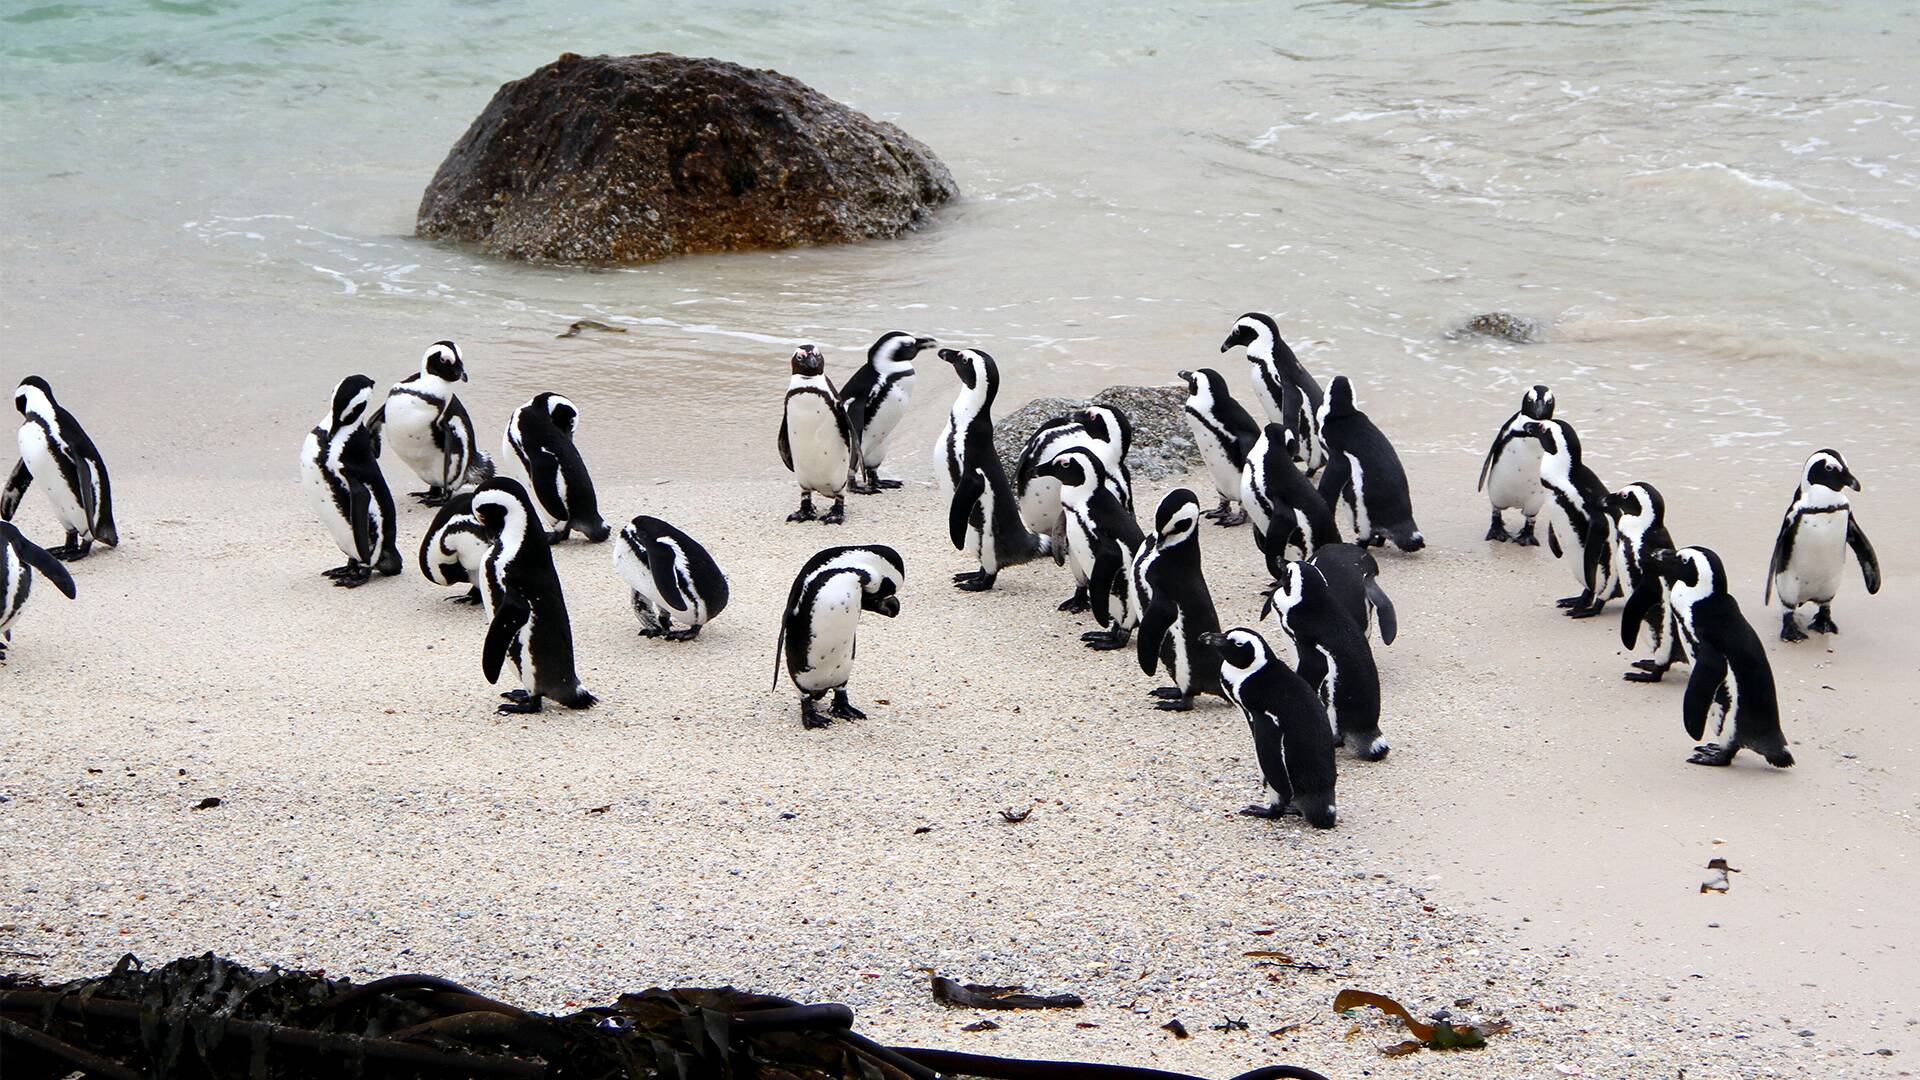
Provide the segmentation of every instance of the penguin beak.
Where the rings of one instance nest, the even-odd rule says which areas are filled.
[[[924,349],[937,344],[936,338],[925,336],[919,336],[914,339],[917,349]]]
[[[897,617],[900,610],[900,603],[897,596],[889,596],[880,600],[873,608],[875,612],[889,618]]]
[[[1230,337],[1222,342],[1219,351],[1222,353],[1228,352],[1235,345],[1234,338]]]
[[[1191,384],[1193,376],[1191,371],[1185,370],[1181,370],[1176,373],[1178,378]]]
[[[469,382],[469,376],[463,367],[460,376],[460,382]]]
[[[1862,490],[1861,482],[1849,471],[1843,475],[1843,479],[1851,490],[1858,492]]]
[[[1201,645],[1216,648],[1224,644],[1227,640],[1223,634],[1216,632],[1206,632],[1199,636],[1198,641]]]
[[[939,359],[949,364],[956,364],[960,358],[958,351],[951,349],[941,349],[936,353]]]

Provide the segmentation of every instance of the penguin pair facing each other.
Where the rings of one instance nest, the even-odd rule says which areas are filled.
[[[1318,472],[1328,458],[1327,448],[1322,445],[1322,412],[1325,398],[1320,386],[1281,337],[1275,321],[1264,313],[1250,312],[1240,317],[1219,349],[1224,353],[1237,346],[1246,347],[1255,399],[1260,402],[1270,422],[1280,424],[1295,435],[1301,456],[1297,459],[1308,473]]]
[[[113,547],[118,545],[109,475],[100,453],[77,419],[54,399],[50,384],[40,376],[28,376],[19,383],[14,394],[14,405],[24,419],[16,437],[20,458],[0,493],[0,521],[12,521],[29,487],[38,479],[54,513],[66,530],[65,544],[47,550],[60,561],[77,561],[88,555],[95,541]]]
[[[1407,478],[1403,467],[1389,440],[1356,405],[1351,381],[1344,375],[1332,379],[1317,419],[1319,437],[1324,445],[1325,467],[1319,482],[1319,492],[1330,508],[1345,503],[1352,518],[1354,543],[1374,547],[1391,540],[1400,550],[1411,553],[1424,547],[1424,539],[1414,520]]]
[[[1233,399],[1221,374],[1205,367],[1196,371],[1181,371],[1176,374],[1187,384],[1188,396],[1183,407],[1186,423],[1206,464],[1220,498],[1219,506],[1205,514],[1227,528],[1248,521],[1242,477],[1255,444],[1261,439],[1261,429],[1246,410]]]
[[[899,591],[905,580],[904,562],[896,550],[885,545],[854,545],[826,548],[808,559],[794,579],[782,615],[774,679],[775,689],[782,660],[791,681],[802,694],[801,710],[803,727],[810,729],[828,727],[834,719],[864,719],[866,714],[851,705],[846,689],[856,654],[856,636],[861,613],[866,610],[893,619],[900,611]],[[834,698],[827,717],[820,714],[816,703],[830,691]]]
[[[542,392],[512,412],[503,439],[502,453],[519,461],[532,497],[536,500],[551,544],[564,541],[572,530],[578,530],[588,542],[601,543],[611,535],[611,528],[600,515],[593,483],[575,442],[580,411],[572,401],[558,393]]]
[[[1075,571],[1076,591],[1058,607],[1062,611],[1077,613],[1086,611],[1090,604],[1087,579],[1081,572],[1081,561],[1074,561],[1069,545],[1062,479],[1043,468],[1070,451],[1084,451],[1094,455],[1099,466],[1093,475],[1129,515],[1133,512],[1132,480],[1125,458],[1131,444],[1131,425],[1124,413],[1116,408],[1095,405],[1043,422],[1027,441],[1017,462],[1013,484],[1021,520],[1032,533],[1050,538],[1053,547]]]
[[[396,544],[397,528],[394,502],[379,464],[379,434],[366,423],[375,383],[369,376],[358,374],[344,378],[336,388],[329,414],[307,435],[301,454],[302,478],[318,513],[347,560],[346,565],[322,572],[339,587],[354,588],[366,583],[375,571],[387,577],[400,573],[403,565]]]
[[[522,688],[502,693],[502,714],[538,713],[546,697],[574,710],[592,707],[597,699],[582,687],[575,670],[571,625],[558,572],[553,561],[550,536],[525,488],[515,479],[498,477],[481,484],[471,498],[471,514],[495,539],[486,557],[481,584],[490,618],[482,652],[482,669],[489,683],[497,682],[505,662],[511,659],[520,677]]]
[[[1648,568],[1652,553],[1676,547],[1665,524],[1665,503],[1662,494],[1650,483],[1638,482],[1606,495],[1601,506],[1608,519],[1608,561],[1611,568],[1600,592],[1604,594],[1624,590],[1628,596],[1640,595],[1641,586],[1653,577],[1654,588],[1643,595],[1644,611],[1640,623],[1647,630],[1653,657],[1633,661],[1634,670],[1623,674],[1627,681],[1658,682],[1675,663],[1688,662],[1684,636],[1678,632],[1664,583]]]
[[[25,537],[11,522],[0,520],[0,661],[5,661],[11,638],[11,629],[30,597],[33,576],[36,571],[69,599],[76,598],[76,587],[70,572],[52,554]]]
[[[368,422],[394,449],[400,458],[428,487],[412,496],[427,506],[438,506],[460,488],[479,484],[495,475],[493,460],[478,447],[471,418],[453,388],[469,379],[458,346],[448,339],[433,343],[423,355],[420,370],[391,387],[384,403]]]
[[[1034,476],[1055,482],[1062,508],[1064,545],[1068,562],[1101,629],[1083,634],[1081,640],[1096,649],[1117,649],[1125,644],[1138,617],[1132,586],[1132,564],[1145,539],[1132,511],[1115,492],[1103,457],[1085,446],[1072,446],[1059,452],[1035,470]]]
[[[1030,532],[1019,515],[1016,499],[993,444],[991,406],[998,392],[999,374],[994,359],[983,351],[943,349],[937,355],[952,367],[962,383],[935,447],[939,488],[950,496],[949,534],[955,548],[977,558],[980,570],[954,574],[955,587],[968,591],[990,591],[1000,570],[1050,555],[1061,561],[1065,552],[1056,552],[1051,537]]]
[[[1318,692],[1279,658],[1263,636],[1249,628],[1236,628],[1225,633],[1203,633],[1198,644],[1217,653],[1225,697],[1242,710],[1251,732],[1268,800],[1240,811],[1249,816],[1276,818],[1291,813],[1301,814],[1314,828],[1331,829],[1338,820],[1335,803],[1337,733]]]
[[[1477,488],[1486,492],[1492,505],[1492,519],[1485,540],[1497,542],[1512,542],[1521,546],[1538,546],[1534,520],[1546,498],[1540,476],[1541,443],[1523,430],[1527,422],[1550,420],[1556,405],[1551,391],[1546,385],[1534,385],[1523,396],[1519,409],[1501,425],[1483,463]],[[1523,513],[1524,524],[1517,534],[1507,533],[1503,512],[1508,509],[1518,509]]]
[[[1813,603],[1818,607],[1807,628],[1826,635],[1839,632],[1829,611],[1843,575],[1847,547],[1852,548],[1869,594],[1878,593],[1882,574],[1873,548],[1853,515],[1845,490],[1860,491],[1861,485],[1837,450],[1823,449],[1811,455],[1803,465],[1802,478],[1782,522],[1768,567],[1767,600],[1777,593],[1783,609],[1781,639],[1790,642],[1806,640],[1807,635],[1797,626],[1796,611],[1802,604]]]

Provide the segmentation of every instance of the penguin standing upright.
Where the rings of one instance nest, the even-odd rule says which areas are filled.
[[[1241,483],[1244,506],[1252,524],[1255,542],[1266,561],[1270,575],[1278,577],[1278,564],[1286,560],[1289,547],[1298,547],[1305,558],[1324,546],[1341,543],[1332,507],[1295,463],[1296,438],[1281,425],[1268,423],[1247,456]]]
[[[1568,552],[1561,545],[1572,544],[1570,566],[1583,591],[1579,595],[1558,599],[1558,606],[1569,609],[1568,615],[1598,614],[1614,591],[1602,586],[1611,555],[1610,521],[1603,510],[1608,489],[1585,463],[1579,438],[1570,422],[1552,419],[1542,421],[1529,421],[1522,427],[1527,436],[1538,441],[1542,448],[1540,474],[1549,526],[1548,547],[1556,559],[1567,559]]]
[[[1131,437],[1131,426],[1124,413],[1109,406],[1090,406],[1043,422],[1026,442],[1016,463],[1013,486],[1021,518],[1031,532],[1055,538],[1056,544],[1063,541],[1059,482],[1040,472],[1040,467],[1070,448],[1091,449],[1102,462],[1104,482],[1127,509],[1133,510],[1132,480],[1125,459]]]
[[[865,714],[850,704],[846,690],[856,653],[856,634],[862,610],[893,618],[900,612],[899,590],[905,581],[904,562],[896,550],[884,545],[835,546],[818,552],[805,563],[793,581],[783,612],[777,650],[774,689],[778,684],[779,665],[783,660],[791,682],[802,694],[802,726],[811,729],[828,727],[834,719],[865,719]],[[834,697],[828,716],[821,716],[816,703],[831,690]]]
[[[1093,608],[1102,627],[1112,627],[1125,618],[1111,614],[1116,592],[1125,597],[1123,574],[1143,535],[1130,509],[1123,505],[1109,486],[1105,467],[1098,455],[1084,447],[1070,447],[1039,467],[1035,475],[1056,480],[1063,509],[1063,549],[1079,587],[1074,598],[1059,606],[1061,611],[1078,612]],[[1096,632],[1101,639],[1111,637],[1111,630]],[[1083,640],[1093,640],[1093,635],[1083,635]]]
[[[1664,581],[1678,621],[1690,641],[1693,664],[1683,702],[1683,723],[1690,738],[1704,739],[1712,719],[1713,738],[1697,746],[1688,763],[1713,766],[1727,766],[1740,749],[1753,750],[1777,768],[1795,764],[1781,729],[1776,689],[1765,649],[1728,589],[1724,567],[1717,553],[1701,546],[1653,551],[1647,557],[1648,573],[1622,615],[1622,642],[1631,649],[1635,644],[1644,597],[1659,587],[1654,578]]]
[[[27,376],[17,386],[13,402],[24,419],[17,438],[20,458],[0,495],[0,521],[11,521],[31,484],[38,479],[55,514],[67,531],[64,544],[47,550],[56,559],[75,562],[87,556],[95,540],[112,548],[118,545],[109,475],[98,449],[73,415],[57,403],[46,380],[38,376]]]
[[[564,541],[572,530],[579,530],[588,542],[601,543],[611,535],[611,528],[600,515],[593,483],[575,442],[579,411],[572,401],[557,393],[543,391],[511,414],[503,441],[503,454],[517,458],[528,481],[527,488],[537,502],[552,544]]]
[[[1672,549],[1675,545],[1665,525],[1665,499],[1653,485],[1639,481],[1607,495],[1603,501],[1603,512],[1609,517],[1609,572],[1599,591],[1608,594],[1623,589],[1629,597],[1635,596],[1648,575],[1647,560],[1654,551]],[[1656,587],[1645,594],[1646,608],[1641,621],[1648,631],[1654,657],[1633,661],[1634,670],[1622,676],[1629,681],[1659,681],[1672,664],[1686,660],[1681,636],[1673,632],[1673,616],[1665,597],[1666,589],[1656,580]]]
[[[482,651],[482,670],[490,684],[497,681],[505,661],[511,659],[518,670],[523,688],[500,694],[506,701],[496,708],[503,714],[540,713],[544,697],[572,709],[588,709],[597,699],[582,687],[575,670],[571,625],[548,533],[537,520],[534,504],[522,485],[510,478],[496,478],[481,484],[472,497],[472,511],[497,538],[487,560],[485,587],[489,595],[490,624]]]
[[[1266,803],[1246,807],[1241,814],[1275,819],[1291,812],[1303,815],[1314,828],[1327,829],[1335,826],[1336,737],[1324,705],[1315,690],[1282,661],[1261,634],[1244,627],[1225,632],[1201,635],[1200,646],[1214,650],[1220,657],[1221,679],[1227,698],[1241,709],[1249,724],[1267,796]]]
[[[1189,395],[1184,404],[1186,422],[1207,465],[1220,497],[1219,507],[1203,514],[1225,527],[1243,524],[1249,519],[1243,505],[1242,476],[1250,452],[1261,435],[1261,429],[1228,391],[1225,379],[1215,370],[1202,368],[1197,371],[1182,371],[1177,374],[1187,385]]]
[[[1381,700],[1378,670],[1362,627],[1355,622],[1320,568],[1304,562],[1285,562],[1262,611],[1276,616],[1294,643],[1299,675],[1317,690],[1338,733],[1352,753],[1366,761],[1384,759],[1390,748],[1379,727]]]
[[[631,591],[633,606],[644,637],[662,636],[669,641],[686,641],[697,637],[703,627],[726,608],[729,597],[728,580],[708,551],[693,538],[659,518],[640,515],[623,528],[612,559],[617,571]]]
[[[1136,649],[1141,670],[1150,676],[1163,663],[1173,684],[1152,690],[1158,710],[1190,711],[1195,694],[1203,693],[1224,696],[1219,677],[1219,653],[1198,646],[1202,635],[1219,632],[1220,624],[1203,572],[1200,547],[1198,497],[1189,488],[1175,488],[1163,498],[1156,512],[1154,545],[1146,552],[1147,563],[1137,571],[1144,588]]]
[[[868,350],[866,361],[843,386],[839,397],[849,424],[854,480],[849,489],[862,495],[902,486],[902,481],[880,478],[877,471],[888,451],[891,436],[906,411],[915,374],[913,360],[920,351],[936,343],[933,338],[893,330],[881,336]]]
[[[446,599],[457,603],[481,605],[485,614],[491,615],[483,585],[486,579],[486,563],[497,538],[492,530],[472,512],[473,492],[458,492],[445,499],[423,538],[418,557],[421,573],[433,584],[449,587],[465,584],[470,588]]]
[[[1320,546],[1304,562],[1320,571],[1335,599],[1364,634],[1372,630],[1376,621],[1382,644],[1391,645],[1397,637],[1397,615],[1391,600],[1377,581],[1378,563],[1370,551],[1352,544],[1341,543]]]
[[[800,506],[787,520],[797,522],[816,520],[812,498],[815,493],[834,499],[832,509],[817,518],[823,524],[839,524],[845,521],[845,495],[850,476],[855,437],[835,386],[825,373],[825,356],[812,344],[802,344],[791,357],[791,374],[776,445],[784,464],[794,474],[802,492]]]
[[[1485,540],[1497,542],[1510,541],[1522,546],[1537,546],[1535,519],[1546,496],[1540,480],[1539,463],[1542,451],[1538,441],[1526,436],[1522,430],[1527,421],[1551,419],[1556,403],[1548,386],[1535,384],[1523,396],[1519,409],[1501,425],[1483,463],[1477,489],[1486,491],[1492,506],[1492,520]],[[1502,515],[1506,509],[1519,509],[1525,518],[1518,535],[1509,535]]]
[[[1807,602],[1818,605],[1815,617],[1807,628],[1825,634],[1839,633],[1829,610],[1843,576],[1846,547],[1852,547],[1869,594],[1878,593],[1882,576],[1875,552],[1854,516],[1845,489],[1860,490],[1861,485],[1837,450],[1823,449],[1809,457],[1803,467],[1803,477],[1782,522],[1768,569],[1767,600],[1776,592],[1783,608],[1781,638],[1786,641],[1802,641],[1808,636],[1797,626],[1796,609]]]
[[[436,506],[461,487],[476,485],[492,477],[496,469],[490,457],[479,449],[470,416],[454,390],[454,384],[469,381],[458,347],[450,340],[436,341],[423,355],[420,370],[392,386],[383,405],[369,422],[395,450],[399,457],[428,487],[428,491],[411,493],[425,505]]]
[[[981,569],[953,575],[956,587],[966,591],[990,591],[1000,570],[1055,553],[1051,537],[1030,533],[1020,518],[1014,496],[993,443],[991,409],[1000,378],[993,358],[982,351],[941,349],[938,357],[953,367],[962,384],[936,448],[943,489],[950,493],[949,531],[954,547],[977,558]]]
[[[1413,519],[1408,482],[1403,467],[1390,442],[1365,414],[1357,409],[1350,380],[1344,375],[1332,379],[1319,415],[1319,428],[1326,455],[1326,467],[1319,484],[1320,493],[1330,507],[1344,501],[1350,510],[1354,526],[1354,543],[1377,547],[1389,539],[1404,552],[1416,552],[1424,546],[1423,537]]]
[[[343,379],[336,389],[329,415],[307,435],[301,455],[302,477],[320,516],[349,562],[343,566],[322,572],[339,587],[354,588],[366,583],[374,572],[387,576],[399,574],[403,566],[396,544],[396,515],[393,499],[378,461],[378,436],[365,424],[375,383],[369,376],[356,374]]]
[[[70,600],[76,597],[75,584],[70,573],[52,554],[30,541],[10,522],[0,520],[0,661],[4,661],[11,641],[11,628],[30,596],[33,575],[36,570]]]
[[[1269,421],[1283,425],[1296,436],[1302,467],[1310,474],[1318,471],[1327,460],[1327,449],[1322,444],[1322,412],[1324,396],[1320,386],[1281,337],[1276,322],[1267,314],[1250,312],[1240,317],[1219,350],[1224,353],[1236,346],[1246,346],[1255,398],[1261,403]]]

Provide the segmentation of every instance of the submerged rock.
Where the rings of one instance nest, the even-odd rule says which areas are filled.
[[[449,153],[423,195],[415,227],[419,237],[477,243],[491,255],[541,261],[631,265],[689,253],[786,247],[892,237],[925,223],[933,209],[958,194],[950,172],[930,149],[891,124],[872,119],[786,76],[721,61],[663,54],[585,57],[569,53],[525,78],[504,85]]]
[[[1487,336],[1523,344],[1537,342],[1541,335],[1541,324],[1536,320],[1506,312],[1497,311],[1477,315],[1460,326],[1452,336]]]
[[[1185,475],[1204,464],[1185,421],[1184,406],[1188,391],[1182,386],[1120,386],[1103,389],[1091,399],[1037,398],[994,423],[994,444],[1010,476],[1030,434],[1044,421],[1092,404],[1114,407],[1126,414],[1135,433],[1127,464],[1137,479],[1156,480]]]

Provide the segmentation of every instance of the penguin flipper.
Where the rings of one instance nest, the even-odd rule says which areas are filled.
[[[374,534],[371,516],[372,492],[367,484],[354,480],[349,480],[350,504],[349,519],[360,561],[371,565],[379,553],[380,538]]]
[[[1140,621],[1136,645],[1138,662],[1144,674],[1153,675],[1158,665],[1158,658],[1162,641],[1172,625],[1177,613],[1175,606],[1165,602],[1158,602],[1150,605]]]
[[[1368,576],[1364,581],[1364,586],[1368,600],[1373,606],[1378,623],[1382,644],[1391,645],[1397,636],[1397,619],[1394,607],[1389,597],[1374,578]]]
[[[1558,539],[1557,534],[1552,523],[1549,523],[1549,530],[1548,545],[1551,552],[1556,559],[1563,557],[1563,550]]]
[[[1772,589],[1775,577],[1784,569],[1791,558],[1797,516],[1790,510],[1783,520],[1770,560],[1762,602],[1770,603]],[[1848,536],[1850,544],[1854,530],[1851,513],[1849,514]]]
[[[1695,740],[1704,737],[1706,718],[1721,686],[1725,680],[1728,668],[1725,656],[1708,642],[1702,639],[1696,646],[1693,665],[1683,702],[1683,720],[1687,734]]]
[[[42,548],[28,539],[14,526],[9,523],[0,522],[0,544],[10,544],[25,564],[36,570],[70,600],[76,597],[76,586],[67,567]]]
[[[1649,571],[1642,574],[1641,580],[1629,596],[1623,609],[1621,627],[1621,639],[1624,646],[1630,650],[1636,647],[1639,630],[1659,598],[1663,587],[1657,575]]]
[[[976,507],[986,487],[986,478],[983,470],[975,469],[962,479],[956,486],[950,502],[949,517],[949,535],[954,548],[963,552],[966,548],[966,534]],[[982,514],[981,528],[984,530],[991,527]]]
[[[1343,494],[1351,479],[1351,465],[1345,454],[1328,453],[1318,488],[1319,494],[1331,513],[1338,507]]]
[[[1604,603],[1603,596],[1611,592],[1610,583],[1612,568],[1612,543],[1610,519],[1604,513],[1592,515],[1583,547],[1583,577],[1596,603]]]
[[[510,645],[530,617],[530,607],[516,594],[506,591],[495,604],[494,617],[483,646],[482,671],[490,685],[497,681]]]
[[[4,489],[0,491],[0,521],[10,521],[17,511],[23,497],[30,487],[33,478],[24,458],[16,464],[10,475]]]
[[[1869,594],[1877,594],[1881,583],[1881,571],[1874,551],[1863,531],[1859,527],[1851,512],[1849,512],[1846,538],[1849,545],[1853,550],[1862,572],[1865,585]]]
[[[1089,580],[1088,589],[1097,623],[1102,627],[1108,627],[1113,620],[1111,605],[1113,584],[1123,563],[1117,545],[1109,543],[1101,546],[1096,556]]]
[[[1476,491],[1483,491],[1492,465],[1498,456],[1500,450],[1512,437],[1509,433],[1509,429],[1512,424],[1512,418],[1502,428],[1491,445],[1483,462],[1479,475]]]
[[[118,546],[117,529],[114,522],[110,479],[103,462],[96,457],[92,463],[97,479],[97,500],[90,520],[94,539],[111,547]]]
[[[682,592],[675,568],[678,560],[672,557],[664,544],[648,545],[648,564],[653,580],[662,600],[667,606],[680,611],[689,611],[693,606],[690,599]]]

